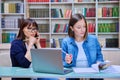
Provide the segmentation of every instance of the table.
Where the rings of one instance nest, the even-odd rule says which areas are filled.
[[[44,78],[120,78],[120,73],[113,73],[115,74],[111,73],[101,73],[103,72],[97,73],[76,73],[72,72],[67,74],[61,75],[63,74],[57,74],[43,73],[38,73],[33,71],[32,68],[27,68],[13,67],[0,67],[0,77],[14,77],[19,78],[17,77],[22,78],[38,77],[41,78],[39,77]]]

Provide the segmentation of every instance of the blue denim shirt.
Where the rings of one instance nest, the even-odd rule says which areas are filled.
[[[87,58],[89,67],[93,64],[97,62],[97,61],[101,61],[99,62],[103,61],[103,56],[101,52],[101,48],[96,36],[92,35],[88,35],[85,40],[82,46],[83,46],[83,48],[85,52],[85,54]],[[65,61],[65,54],[63,53],[62,52],[63,62],[64,67],[75,67],[76,65],[76,61],[78,53],[78,48],[75,42],[75,39],[71,37],[67,37],[63,39],[62,44],[62,50],[63,50],[69,54],[72,54],[73,55],[73,59],[71,64],[67,64]]]

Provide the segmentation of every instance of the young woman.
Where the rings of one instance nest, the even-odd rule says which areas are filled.
[[[70,67],[91,67],[92,64],[98,63],[103,61],[103,56],[101,52],[101,48],[99,43],[96,37],[97,36],[91,35],[89,35],[87,31],[88,31],[87,28],[87,23],[85,17],[81,14],[76,14],[72,15],[69,21],[69,25],[68,34],[69,37],[64,38],[62,42],[62,50],[68,53],[67,55],[63,53],[63,62],[64,66],[69,68]],[[92,80],[103,80],[101,79],[89,79]],[[80,80],[76,78],[77,79],[67,79],[70,80]]]

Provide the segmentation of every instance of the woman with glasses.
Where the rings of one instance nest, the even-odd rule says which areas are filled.
[[[30,66],[31,64],[31,57],[30,52],[31,48],[37,48],[37,49],[41,48],[39,40],[40,40],[38,29],[38,25],[37,24],[34,20],[30,19],[21,19],[20,22],[21,22],[19,26],[20,30],[19,28],[19,32],[17,38],[11,43],[10,54],[12,65],[14,67],[19,67],[28,68],[32,66]],[[29,78],[12,78],[12,80],[32,80]],[[59,79],[47,78],[39,78],[36,80],[57,80]]]
[[[20,22],[19,29],[20,27],[17,38],[13,41],[12,40],[10,51],[10,55],[13,68],[14,67],[18,67],[29,68],[31,63],[31,59],[30,50],[32,48],[39,48],[37,49],[41,48],[39,40],[40,39],[39,37],[38,26],[36,22],[34,20],[30,19],[21,19]],[[23,79],[19,78],[12,78],[12,80],[30,80],[30,78],[21,78]]]
[[[99,43],[96,37],[97,36],[91,35],[89,35],[88,32],[87,27],[87,23],[85,17],[81,14],[76,14],[72,15],[69,21],[68,33],[68,37],[64,38],[62,42],[62,50],[66,52],[67,53],[69,54],[64,54],[63,52],[63,62],[64,66],[68,68],[75,67],[91,67],[92,64],[95,64],[103,61],[103,56],[101,52],[101,48]],[[79,80],[79,78],[69,78],[66,80]],[[102,79],[89,79],[92,80],[104,80]],[[101,65],[100,67],[102,67]]]

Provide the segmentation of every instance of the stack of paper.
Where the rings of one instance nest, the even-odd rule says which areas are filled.
[[[91,67],[85,68],[73,67],[73,71],[76,73],[97,73],[101,71],[102,71],[99,66],[103,66],[111,62],[109,61],[103,61],[105,62],[96,63],[98,64],[93,64]],[[104,69],[102,68],[105,72],[105,69],[107,69],[106,66]]]

